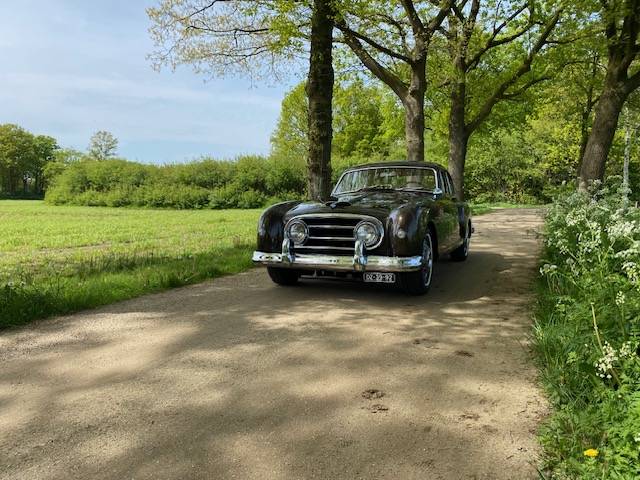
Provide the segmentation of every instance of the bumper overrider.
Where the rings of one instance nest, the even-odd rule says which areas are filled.
[[[366,271],[381,272],[406,272],[419,270],[422,265],[422,256],[398,257],[366,255],[364,246],[360,240],[356,241],[354,255],[299,254],[295,253],[291,240],[285,239],[283,243],[282,253],[272,253],[255,251],[252,260],[256,263],[271,266],[299,269],[362,272]]]

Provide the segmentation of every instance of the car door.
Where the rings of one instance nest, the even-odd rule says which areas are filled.
[[[440,176],[443,194],[440,200],[444,218],[444,223],[446,223],[446,238],[445,242],[446,246],[445,250],[448,252],[458,247],[461,240],[459,229],[458,212],[458,200],[455,194],[454,187],[448,172],[441,170]]]

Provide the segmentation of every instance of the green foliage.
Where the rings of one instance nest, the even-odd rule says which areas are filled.
[[[237,272],[251,266],[251,252],[254,248],[256,222],[262,210],[181,211],[47,206],[41,202],[27,201],[0,201],[0,221],[3,231],[0,244],[0,328],[24,323],[33,319],[90,308],[147,293],[196,282],[224,274]]]
[[[273,76],[278,74],[286,63],[290,63],[294,56],[304,50],[304,40],[308,34],[307,25],[302,19],[308,19],[308,1],[281,0],[265,2],[208,2],[207,6],[197,0],[160,0],[146,11],[152,24],[149,33],[156,49],[149,55],[156,69],[165,66],[175,69],[179,65],[191,65],[197,73],[219,76],[230,74],[241,74],[253,76]]]
[[[379,158],[400,158],[405,157],[403,117],[402,111],[394,96],[375,83],[365,83],[360,77],[350,81],[337,82],[334,87],[333,110],[333,135],[332,152],[335,158],[344,158],[348,157],[365,158],[373,155]],[[307,102],[304,83],[299,83],[283,99],[280,117],[275,131],[272,136],[272,156],[277,159],[303,163],[308,151]]]
[[[96,160],[105,160],[114,157],[117,152],[118,141],[114,136],[114,135],[107,131],[98,131],[92,135],[88,150],[88,156]]]
[[[46,195],[46,201],[52,205],[123,206],[188,209],[215,208],[256,208],[264,206],[268,199],[296,199],[304,196],[304,167],[257,156],[245,156],[233,161],[217,161],[209,159],[186,164],[162,166],[141,164],[118,159],[100,161],[88,160],[73,163],[57,170],[56,175]]]
[[[640,360],[638,356],[640,337],[640,210],[628,207],[624,194],[615,186],[613,178],[611,184],[587,193],[574,193],[562,196],[547,214],[545,230],[545,261],[541,269],[544,280],[541,286],[534,337],[534,343],[543,383],[546,388],[554,410],[541,431],[541,439],[546,451],[545,462],[551,478],[564,479],[631,479],[640,476]],[[598,450],[594,458],[584,454],[588,449]]]
[[[44,186],[43,170],[46,163],[52,160],[58,147],[55,138],[43,135],[35,135],[16,125],[10,124],[0,125],[0,193],[9,196],[14,196],[19,193],[26,194],[30,193],[41,194]]]

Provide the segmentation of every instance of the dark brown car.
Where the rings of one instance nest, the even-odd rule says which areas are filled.
[[[303,276],[340,278],[401,285],[408,293],[425,294],[431,285],[435,260],[447,254],[454,260],[463,261],[468,257],[470,235],[473,230],[468,205],[456,198],[451,179],[446,169],[436,164],[409,162],[387,162],[353,167],[344,172],[335,187],[328,202],[283,202],[266,209],[259,220],[257,248],[252,261],[266,265],[273,281],[281,285],[293,285]]]

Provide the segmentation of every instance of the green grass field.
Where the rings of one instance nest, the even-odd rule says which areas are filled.
[[[81,310],[148,293],[246,269],[251,265],[251,253],[254,247],[257,221],[261,210],[142,210],[90,207],[71,207],[49,206],[39,201],[0,201],[0,327],[21,324],[33,319]]]

